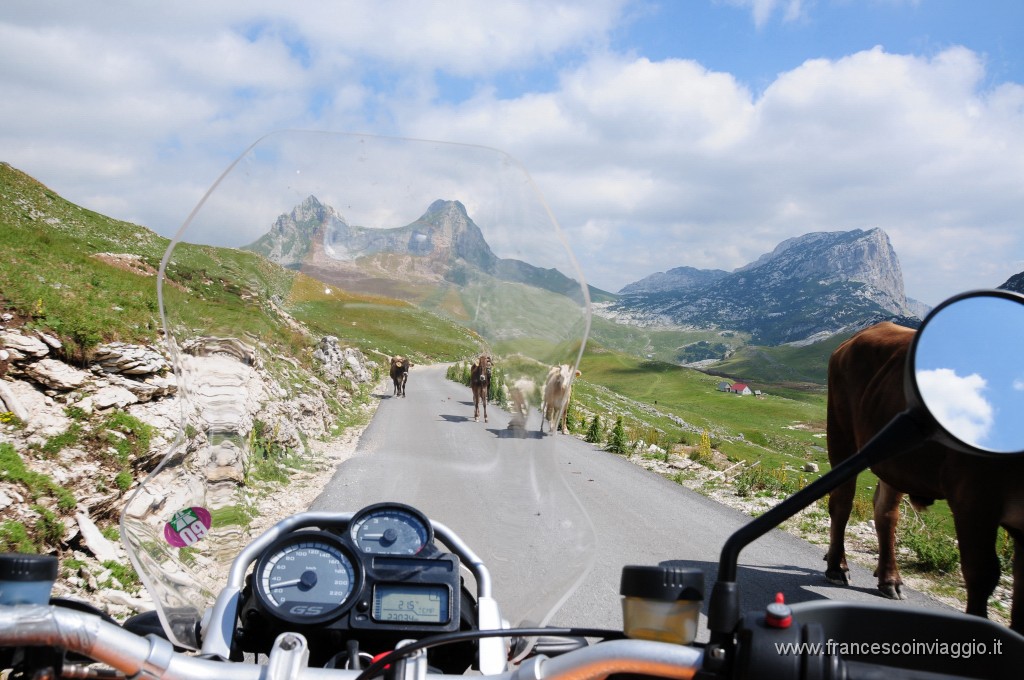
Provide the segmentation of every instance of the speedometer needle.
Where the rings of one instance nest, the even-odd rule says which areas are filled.
[[[270,588],[278,588],[294,586],[296,585],[303,586],[308,589],[314,587],[318,581],[316,572],[312,570],[306,570],[299,578],[270,584]]]
[[[270,584],[270,588],[279,588],[292,586],[301,584],[302,582],[301,578],[297,579],[293,579],[288,581],[283,581],[275,583]]]

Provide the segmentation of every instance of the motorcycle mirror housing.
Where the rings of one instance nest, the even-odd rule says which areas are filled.
[[[747,545],[873,465],[932,439],[969,455],[1024,455],[1024,359],[1019,350],[1024,331],[1024,296],[1003,289],[965,292],[944,302],[929,313],[916,334],[908,353],[904,383],[907,406],[858,452],[825,475],[734,532],[724,544],[720,556],[718,575],[709,599],[708,620],[712,645],[728,646],[740,617],[739,592],[736,577],[739,552]]]
[[[1024,336],[1024,296],[1007,290],[969,292],[950,298],[931,311],[914,338],[908,359],[905,386],[908,408],[929,415],[937,429],[931,437],[959,451],[979,455],[1008,455],[1024,453],[1024,355],[1020,352],[1021,340]]]

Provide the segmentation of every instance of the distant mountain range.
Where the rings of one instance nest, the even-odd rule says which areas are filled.
[[[883,319],[893,319],[914,326],[928,308],[906,297],[900,265],[886,233],[878,228],[867,231],[815,232],[787,240],[757,260],[732,272],[681,267],[652,275],[623,287],[616,301],[597,306],[600,314],[616,320],[639,325],[671,325],[695,328],[717,328],[751,333],[754,344],[776,345],[849,331]]]
[[[730,272],[684,266],[656,273],[623,287],[616,295],[590,287],[596,313],[618,322],[647,327],[670,326],[750,333],[752,344],[768,346],[810,342],[888,319],[915,327],[929,307],[906,297],[900,264],[885,231],[877,229],[811,233],[785,241],[753,262]],[[349,224],[338,212],[312,195],[287,214],[282,214],[266,234],[247,247],[288,268],[299,266],[325,280],[342,278],[358,288],[358,278],[367,275],[367,263],[384,266],[382,257],[428,258],[432,267],[405,266],[407,276],[416,277],[418,271],[459,285],[472,269],[500,280],[527,284],[578,299],[579,284],[556,270],[539,268],[521,260],[497,258],[460,201],[436,200],[414,223],[389,229],[371,229]],[[1003,285],[1024,287],[1024,275],[1018,275]]]

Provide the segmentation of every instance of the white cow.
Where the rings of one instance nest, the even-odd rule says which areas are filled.
[[[549,432],[555,432],[556,425],[560,419],[563,433],[567,433],[566,421],[567,407],[571,396],[572,370],[570,366],[565,364],[558,366],[554,366],[550,369],[545,382],[543,402],[543,417],[540,431],[543,432],[543,425],[545,420],[549,423]],[[576,369],[574,377],[579,377],[582,373]]]
[[[536,386],[534,381],[525,377],[517,380],[513,383],[510,393],[513,405],[512,416],[507,428],[519,431],[525,430],[527,417],[529,413],[530,403],[535,400]]]

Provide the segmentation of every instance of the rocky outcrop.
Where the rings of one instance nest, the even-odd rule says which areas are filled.
[[[373,366],[357,349],[341,347],[336,337],[324,338],[317,349],[320,378],[293,362],[235,338],[198,338],[183,345],[180,385],[166,352],[154,346],[113,343],[97,347],[87,367],[73,366],[63,360],[61,342],[51,336],[9,326],[0,329],[0,443],[35,480],[45,479],[50,487],[27,486],[24,475],[0,468],[0,517],[35,527],[45,511],[64,524],[61,552],[85,565],[62,580],[61,588],[84,588],[109,611],[122,614],[149,605],[139,587],[115,582],[103,561],[128,562],[119,542],[106,539],[97,526],[111,527],[132,489],[166,455],[200,454],[202,472],[194,465],[172,470],[154,489],[165,504],[193,496],[204,483],[234,503],[246,475],[250,443],[257,435],[262,444],[303,454],[309,441],[327,437],[335,428],[335,415],[328,404],[351,401],[351,395],[375,378]],[[126,435],[115,426],[106,425],[120,411],[151,428],[148,451],[134,452],[128,460],[119,445]],[[190,434],[177,454],[172,444],[183,430]],[[114,482],[117,470],[130,473],[129,480]],[[64,496],[51,491],[59,486]]]
[[[313,359],[317,364],[322,375],[327,381],[336,384],[342,379],[355,383],[367,383],[373,380],[373,372],[369,368],[364,357],[360,351],[354,348],[341,346],[338,338],[334,336],[324,336],[313,354]]]

